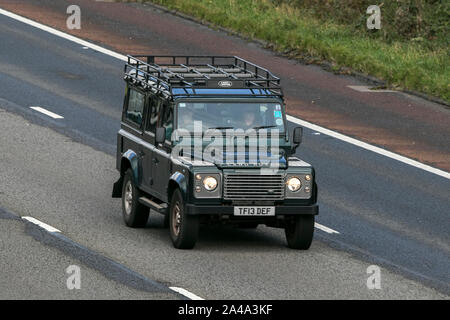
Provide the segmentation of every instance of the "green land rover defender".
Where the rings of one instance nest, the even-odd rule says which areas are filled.
[[[315,172],[313,166],[293,156],[302,139],[302,127],[296,127],[289,133],[280,79],[264,68],[235,56],[129,56],[125,68],[126,89],[120,130],[117,137],[117,168],[121,175],[113,188],[113,197],[122,198],[123,219],[128,227],[146,227],[151,209],[162,214],[174,246],[181,249],[193,248],[197,240],[200,224],[229,224],[243,228],[257,228],[259,224],[277,228],[284,228],[288,246],[295,249],[309,249],[314,231],[314,219],[318,212]]]

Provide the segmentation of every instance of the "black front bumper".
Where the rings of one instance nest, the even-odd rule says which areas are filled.
[[[200,205],[186,204],[185,211],[190,215],[234,215],[234,206],[230,205]],[[275,216],[286,215],[318,215],[319,211],[318,205],[311,205],[309,206],[275,206]],[[260,218],[265,216],[256,216]],[[273,217],[272,215],[267,217]]]

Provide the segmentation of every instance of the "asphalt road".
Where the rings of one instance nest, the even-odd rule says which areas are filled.
[[[358,298],[448,298],[449,290],[449,180],[307,129],[298,156],[315,166],[320,190],[319,201],[321,212],[316,221],[339,232],[330,234],[318,229],[310,251],[300,252],[286,249],[282,231],[263,227],[253,231],[225,228],[202,228],[197,247],[191,251],[180,251],[172,248],[167,230],[162,228],[162,218],[152,213],[148,228],[140,230],[127,229],[120,219],[120,201],[110,199],[111,187],[117,176],[113,157],[123,97],[122,62],[0,15],[0,109],[0,127],[2,131],[0,143],[0,206],[20,216],[31,216],[59,229],[66,238],[85,247],[89,252],[116,262],[141,275],[151,283],[181,287],[207,299]],[[112,281],[119,283],[117,297],[144,297],[125,281],[108,278],[108,268],[90,263],[71,251],[55,247],[40,259],[40,252],[48,250],[48,244],[36,243],[35,248],[36,266],[55,259],[54,267],[42,270],[48,279],[59,269],[59,285],[63,286],[61,275],[70,259],[75,259],[98,280],[91,292],[106,292]],[[1,232],[2,248],[7,247],[9,251],[2,250],[0,263],[14,265],[1,274],[0,285],[11,286],[21,271],[26,274],[29,267],[23,261],[22,240],[30,241],[17,219],[0,219],[1,226],[9,233]],[[366,268],[372,264],[381,265],[383,281],[381,290],[368,290]],[[57,121],[31,110],[29,106],[40,106],[65,117]],[[172,297],[168,292],[149,292],[144,290],[144,294]],[[45,283],[40,281],[41,290],[47,290]]]
[[[9,152],[1,152],[2,170],[0,176],[2,182],[0,200],[2,206],[23,216],[31,216],[60,230],[65,240],[35,229],[17,217],[2,213],[1,219],[1,265],[0,298],[142,298],[157,299],[178,298],[163,290],[169,286],[182,287],[205,299],[311,299],[315,298],[366,299],[394,298],[415,299],[444,299],[448,296],[395,273],[386,268],[381,268],[381,290],[368,290],[366,285],[368,261],[360,260],[350,253],[332,248],[326,241],[316,240],[309,251],[301,252],[287,248],[282,230],[261,227],[251,231],[232,228],[206,227],[201,229],[199,242],[194,250],[177,250],[173,248],[161,215],[152,212],[146,229],[131,229],[124,226],[121,216],[120,200],[110,198],[111,185],[116,177],[113,157],[67,138],[47,128],[35,125],[16,115],[2,110],[0,114],[0,126],[10,134],[1,136],[0,145]],[[65,271],[70,264],[81,268],[81,290],[67,290],[66,283],[68,276]],[[111,262],[112,260],[130,271],[126,272]]]
[[[72,241],[66,237],[59,234],[51,234],[31,223],[25,222],[19,217],[0,208],[0,245],[1,251],[0,258],[0,299],[12,299],[16,300],[27,299],[39,300],[46,299],[177,299],[183,298],[160,284],[150,280],[115,262]],[[74,274],[73,267],[78,267],[80,277],[79,288],[74,288],[76,283],[73,279]]]

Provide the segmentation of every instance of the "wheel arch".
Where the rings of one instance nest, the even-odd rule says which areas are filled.
[[[169,203],[171,200],[171,198],[174,192],[177,188],[179,189],[182,195],[184,201],[186,201],[187,197],[187,183],[185,175],[180,172],[176,171],[169,179],[168,188],[167,190],[168,200]]]
[[[131,168],[133,177],[133,183],[138,186],[139,180],[138,159],[137,154],[133,151],[129,149],[122,156],[120,163],[120,177],[118,181],[114,183],[112,198],[120,198],[122,195],[123,178],[127,170]]]

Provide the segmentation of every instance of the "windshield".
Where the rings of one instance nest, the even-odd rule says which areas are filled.
[[[201,122],[203,132],[209,129],[241,129],[245,130],[252,129],[265,129],[278,130],[284,133],[284,122],[282,110],[280,103],[268,103],[214,102],[179,102],[178,107],[177,128],[182,128],[192,132],[194,128],[194,121]]]

